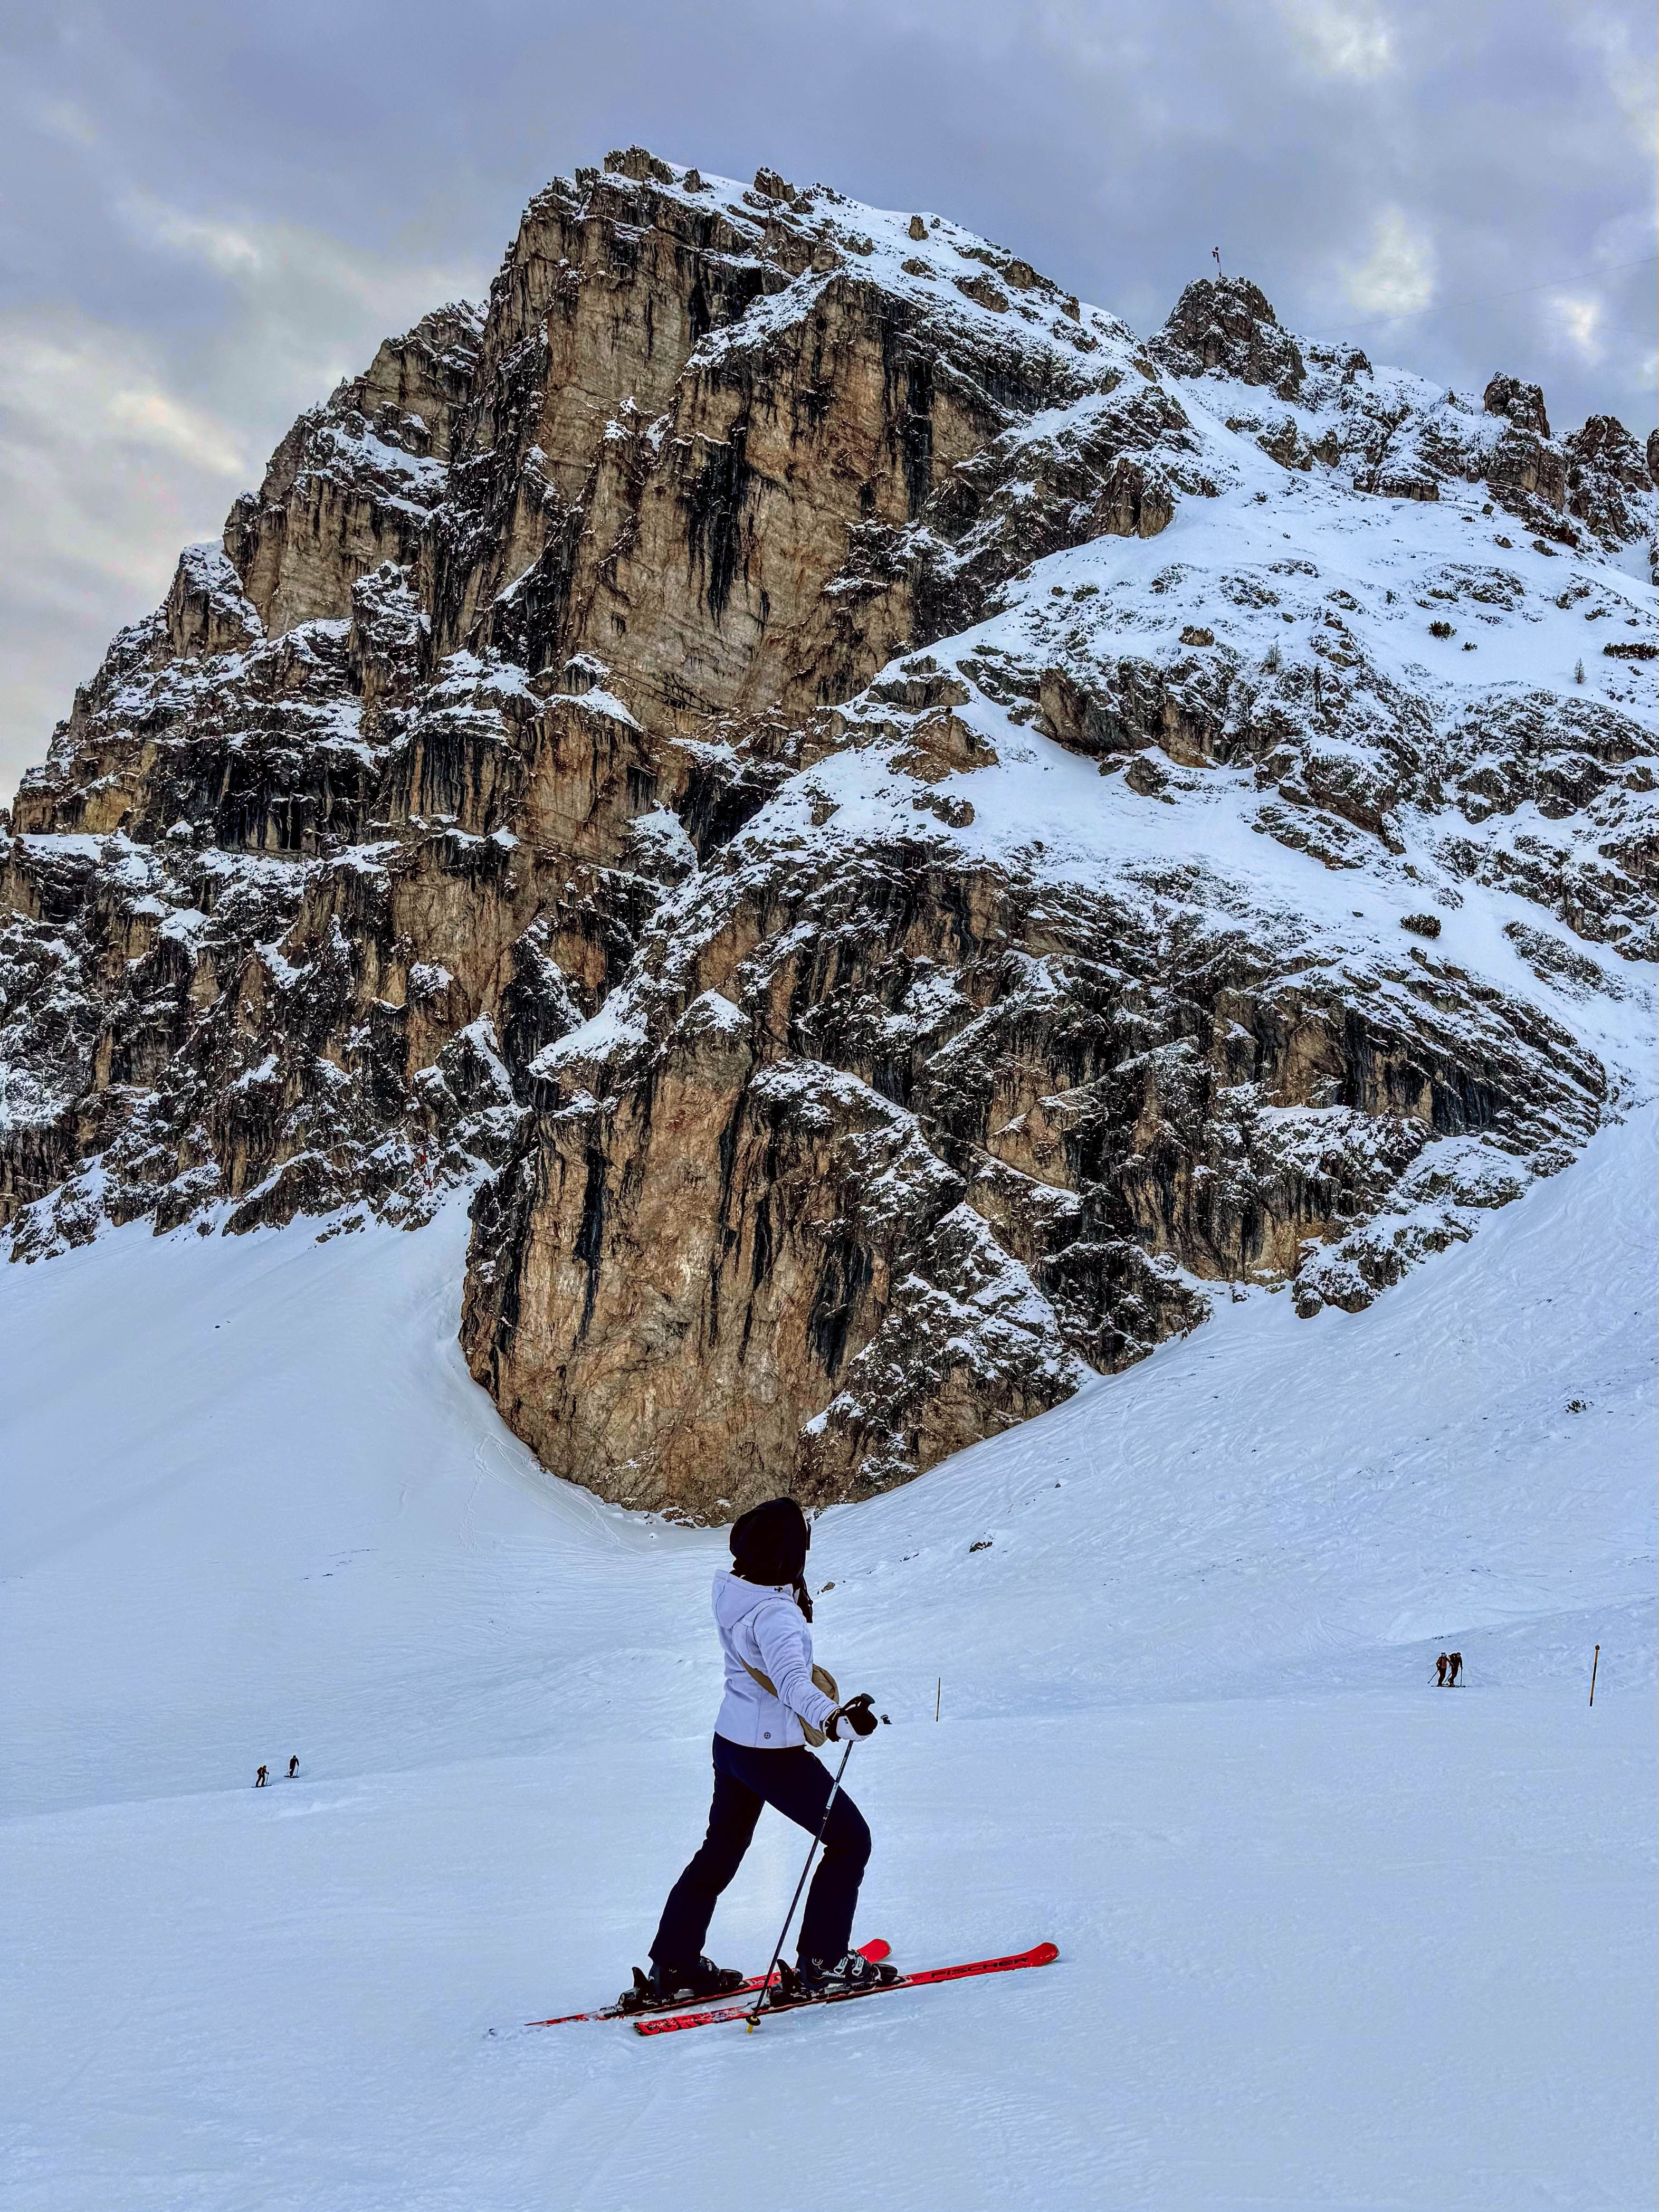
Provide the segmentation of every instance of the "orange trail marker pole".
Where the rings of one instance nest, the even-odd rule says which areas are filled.
[[[1599,1666],[1599,1643],[1595,1648],[1589,1698],[1589,1705],[1593,1708],[1596,1674]]]

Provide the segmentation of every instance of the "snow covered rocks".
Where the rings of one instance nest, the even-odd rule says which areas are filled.
[[[1556,439],[1537,388],[1498,376],[1479,401],[1293,336],[1243,279],[1194,283],[1147,344],[1009,252],[933,216],[884,213],[764,170],[745,188],[632,149],[538,195],[483,307],[438,309],[295,425],[215,547],[189,548],[162,608],[119,636],[21,790],[0,851],[0,1218],[26,1259],[131,1218],[238,1229],[356,1206],[418,1224],[447,1186],[477,1182],[462,1338],[472,1370],[548,1466],[616,1499],[706,1516],[778,1491],[839,1498],[890,1486],[1202,1320],[1206,1282],[1295,1283],[1299,1310],[1357,1305],[1571,1154],[1620,1098],[1621,1054],[1654,957],[1652,460],[1607,416]]]

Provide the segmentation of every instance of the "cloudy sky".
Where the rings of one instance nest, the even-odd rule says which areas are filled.
[[[1261,282],[1286,324],[1476,391],[1498,366],[1542,382],[1557,428],[1608,410],[1644,437],[1656,418],[1656,30],[1651,0],[611,0],[580,9],[561,0],[106,0],[16,1],[0,18],[0,794],[9,793],[116,628],[158,603],[181,544],[212,535],[296,411],[368,360],[378,338],[447,296],[482,295],[526,199],[547,178],[632,141],[713,172],[747,177],[763,162],[882,205],[943,211],[1018,250],[1069,288],[1150,331],[1219,244],[1227,269]]]

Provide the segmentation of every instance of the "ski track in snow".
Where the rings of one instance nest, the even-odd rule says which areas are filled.
[[[0,1731],[4,1745],[0,2206],[7,2212],[495,2212],[721,2207],[758,2191],[787,2207],[1425,2208],[1425,2212],[1646,2203],[1654,2169],[1655,1133],[1650,1104],[1357,1316],[1255,1292],[1141,1364],[876,1502],[824,1515],[811,1556],[822,1656],[892,1717],[848,1769],[878,1839],[859,1924],[917,1966],[1055,1939],[1055,1966],[739,2030],[644,2042],[615,2024],[488,2039],[484,2029],[607,1999],[644,1951],[663,1892],[700,1835],[719,1672],[706,1593],[724,1534],[668,1528],[548,1481],[467,1376],[454,1342],[465,1218],[456,1205],[423,1233],[154,1239],[135,1226],[44,1266],[0,1272]],[[717,1956],[758,1967],[799,1869],[802,1839],[769,1815],[714,1926]],[[1434,1692],[1434,1652],[1462,1648],[1468,1688]]]

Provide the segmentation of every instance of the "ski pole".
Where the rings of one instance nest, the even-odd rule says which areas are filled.
[[[746,2026],[748,2033],[754,2031],[792,1922],[814,1858],[822,1839],[855,1738],[849,1736],[840,1765],[836,1771],[818,1829],[814,1836],[798,1884]]]

